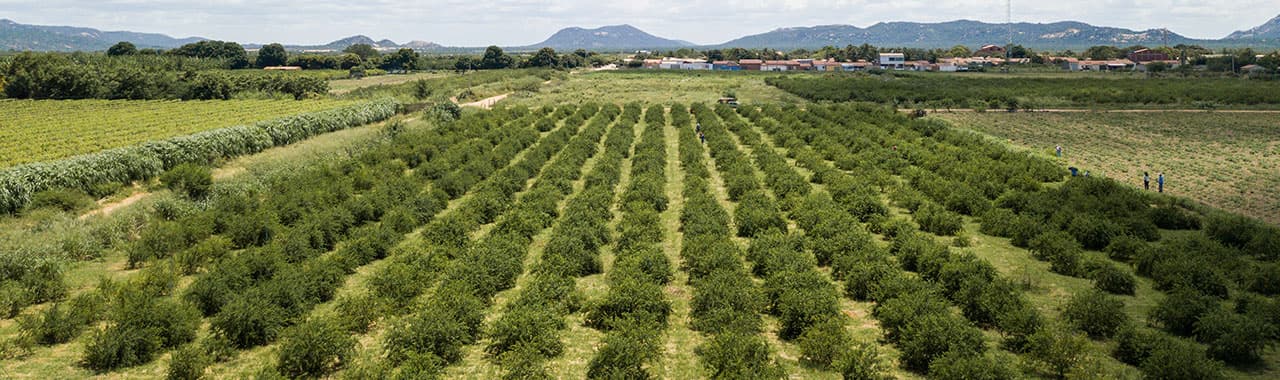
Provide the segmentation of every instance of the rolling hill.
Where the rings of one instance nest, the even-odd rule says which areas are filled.
[[[1236,40],[1243,39],[1258,39],[1275,40],[1280,39],[1280,16],[1278,16],[1261,25],[1248,30],[1238,31],[1227,36],[1226,39],[1232,39]]]
[[[695,44],[683,41],[667,39],[655,36],[630,25],[615,25],[591,29],[587,29],[576,27],[565,28],[557,32],[544,41],[536,44],[520,47],[513,47],[514,50],[534,50],[545,47],[549,47],[558,50],[574,50],[578,49],[599,50],[621,50],[661,48],[691,47]]]

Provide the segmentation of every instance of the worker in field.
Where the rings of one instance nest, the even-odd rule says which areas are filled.
[[[701,133],[701,124],[696,122],[695,131]]]
[[[1158,188],[1158,192],[1163,193],[1163,186],[1165,181],[1164,178],[1163,173],[1159,173],[1157,179]]]
[[[705,135],[703,132],[699,131],[698,134],[699,137],[701,142],[704,144],[705,144]]]
[[[1144,171],[1144,173],[1142,179],[1144,187],[1144,190],[1148,190],[1149,192],[1149,186],[1150,180],[1149,173]]]
[[[1060,158],[1063,156],[1063,149],[1061,145],[1057,145],[1055,149],[1056,155],[1059,159]]]

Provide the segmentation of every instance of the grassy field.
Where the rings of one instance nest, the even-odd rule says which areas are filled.
[[[352,102],[339,100],[310,100],[150,101],[111,100],[0,100],[0,167],[51,160],[149,141],[249,123],[302,113],[339,107]]]
[[[730,91],[743,103],[757,103],[802,102],[803,100],[764,83],[765,73],[688,72],[668,71],[598,71],[573,74],[566,80],[553,82],[536,93],[521,94],[508,99],[515,104],[540,105],[594,101],[616,102],[637,101],[654,103],[671,102],[713,102]]]
[[[1043,154],[1052,154],[1055,146],[1062,145],[1066,151],[1064,163],[1141,188],[1143,171],[1150,172],[1154,192],[1157,173],[1164,172],[1166,180],[1165,192],[1174,195],[1183,196],[1221,208],[1264,219],[1273,223],[1280,223],[1280,128],[1275,127],[1277,115],[1261,113],[1016,113],[994,112],[982,113],[961,112],[933,114],[960,127],[988,134]]]
[[[430,79],[441,78],[450,74],[428,72],[426,73],[416,73],[404,75],[382,75],[362,78],[360,79],[345,79],[329,80],[330,94],[343,94],[360,88],[383,85],[394,85],[422,79]]]

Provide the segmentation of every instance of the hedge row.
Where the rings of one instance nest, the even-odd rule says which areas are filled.
[[[523,156],[521,163],[496,173],[493,182],[485,181],[458,211],[445,219],[461,218],[462,226],[476,226],[496,221],[492,231],[471,245],[467,236],[471,228],[450,229],[454,239],[440,240],[443,235],[427,235],[428,243],[446,247],[458,253],[445,270],[443,279],[418,310],[394,324],[384,339],[390,363],[399,368],[402,377],[417,378],[431,375],[442,367],[461,360],[463,346],[479,340],[485,311],[495,294],[513,286],[517,277],[524,271],[523,263],[533,236],[550,225],[556,214],[558,202],[572,192],[560,184],[571,183],[581,176],[581,168],[589,158],[597,153],[597,144],[620,111],[617,106],[606,105],[571,140],[553,139],[555,132],[545,138],[546,148],[541,143]],[[506,201],[525,188],[525,184],[534,177],[539,179],[512,204]]]
[[[755,378],[784,378],[786,373],[775,361],[768,343],[760,334],[763,329],[761,315],[765,308],[763,293],[744,268],[741,249],[731,239],[729,228],[729,215],[711,194],[708,185],[710,176],[704,157],[705,151],[694,130],[694,125],[684,107],[676,106],[672,108],[672,122],[679,131],[679,146],[682,169],[685,173],[684,208],[681,212],[681,228],[683,235],[681,255],[683,262],[682,266],[689,274],[689,281],[694,290],[690,307],[693,328],[710,336],[706,343],[696,349],[711,378],[722,379]]]
[[[665,128],[667,124],[663,105],[653,105],[646,111],[645,128],[632,157],[630,184],[621,195],[622,216],[615,228],[618,236],[614,249],[615,259],[606,279],[610,289],[604,298],[588,308],[587,323],[607,331],[596,354],[589,363],[587,377],[592,379],[651,378],[656,376],[648,371],[661,355],[663,331],[672,307],[662,288],[672,277],[671,265],[661,247],[664,236],[659,214],[666,209],[667,200],[665,192],[666,174]],[[601,219],[591,223],[605,224],[608,215],[601,215]],[[607,204],[590,206],[607,210]]]
[[[125,183],[155,177],[163,171],[183,163],[209,164],[219,159],[259,152],[269,147],[289,144],[315,135],[383,120],[394,115],[399,107],[395,100],[383,99],[334,109],[261,122],[252,125],[231,127],[155,141],[47,162],[25,164],[0,171],[0,211],[10,213],[18,212],[29,202],[34,194],[48,189],[69,188],[90,191],[94,185],[113,182]]]

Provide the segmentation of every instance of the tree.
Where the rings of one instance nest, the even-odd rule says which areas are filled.
[[[203,58],[227,59],[229,68],[236,69],[247,68],[249,63],[245,49],[239,44],[234,42],[212,41],[202,41],[194,43],[187,44],[175,49],[168,51],[169,55]]]
[[[385,57],[381,68],[388,70],[413,70],[417,68],[417,62],[420,54],[408,48],[402,48],[395,53]]]
[[[106,52],[107,56],[121,56],[134,55],[138,53],[136,46],[130,42],[126,41],[121,41],[110,47]]]
[[[967,57],[971,56],[972,52],[969,48],[963,45],[956,45],[947,51],[947,55],[954,57]]]
[[[363,61],[369,61],[369,60],[380,56],[379,52],[370,45],[368,44],[353,44],[342,51],[345,53],[349,53],[356,54]]]
[[[288,56],[284,46],[278,43],[274,43],[263,46],[259,51],[256,62],[256,66],[258,67],[281,66],[288,62]]]
[[[524,62],[523,67],[558,67],[560,64],[560,60],[554,49],[548,47],[544,47],[537,52],[533,57]]]
[[[1093,46],[1082,53],[1083,58],[1094,60],[1108,60],[1117,58],[1123,55],[1121,51],[1117,48],[1112,46]]]
[[[503,69],[513,66],[514,60],[511,56],[507,55],[499,46],[489,46],[486,50],[480,63],[479,68],[488,70],[491,69]]]

